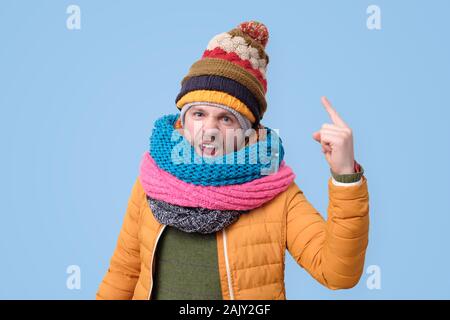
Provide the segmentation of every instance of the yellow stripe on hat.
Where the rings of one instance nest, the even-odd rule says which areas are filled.
[[[195,90],[188,93],[181,98],[177,103],[177,108],[181,110],[183,106],[188,103],[195,102],[200,102],[202,101],[216,103],[225,105],[237,111],[247,118],[252,124],[256,121],[255,117],[248,107],[241,101],[235,97],[225,92],[212,90]]]

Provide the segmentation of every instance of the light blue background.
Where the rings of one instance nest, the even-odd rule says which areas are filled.
[[[154,120],[162,114],[176,112],[174,101],[180,87],[180,82],[192,63],[200,57],[212,37],[250,19],[260,20],[269,27],[268,108],[263,124],[279,129],[286,149],[286,160],[297,173],[296,181],[311,203],[325,216],[328,203],[327,181],[329,170],[319,144],[312,139],[312,133],[329,120],[319,98],[326,94],[354,132],[355,155],[366,171],[370,195],[371,230],[365,268],[377,264],[381,269],[381,290],[369,290],[366,285],[369,274],[363,275],[359,284],[351,290],[331,291],[321,286],[296,264],[288,253],[286,264],[287,299],[359,299],[450,298],[450,276],[449,237],[450,211],[449,91],[450,64],[449,25],[450,5],[448,1],[194,1],[2,1],[0,5],[0,111],[1,174],[0,193],[0,299],[92,299],[107,268],[116,243],[132,184],[137,176],[140,157],[146,149]],[[71,3],[81,6],[81,30],[66,29],[66,9]],[[366,9],[371,3],[381,7],[382,30],[368,30]],[[73,264],[81,267],[81,290],[66,289],[66,267]]]

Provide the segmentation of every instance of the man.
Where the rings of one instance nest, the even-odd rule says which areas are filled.
[[[284,160],[284,150],[281,140],[275,132],[260,122],[267,108],[265,97],[267,83],[265,75],[268,59],[265,49],[268,39],[268,29],[260,22],[250,21],[242,24],[228,32],[217,35],[210,42],[201,59],[193,64],[176,99],[179,114],[163,116],[155,121],[150,140],[150,150],[144,153],[140,168],[140,173],[133,187],[120,235],[108,270],[96,295],[96,299],[285,299],[284,268],[286,249],[312,277],[330,289],[342,289],[354,287],[361,277],[368,240],[369,216],[369,200],[367,184],[362,168],[354,159],[352,131],[324,96],[322,102],[332,121],[324,126],[312,136],[320,145],[333,174],[328,181],[329,195],[328,220],[324,220],[320,214],[307,200],[301,190],[294,181],[295,175]]]

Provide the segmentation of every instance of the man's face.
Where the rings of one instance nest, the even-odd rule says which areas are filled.
[[[201,156],[210,157],[214,157],[238,150],[245,145],[245,138],[244,133],[236,117],[230,112],[221,108],[207,105],[197,105],[192,107],[186,112],[184,126],[182,133],[189,142],[193,145],[196,152]]]

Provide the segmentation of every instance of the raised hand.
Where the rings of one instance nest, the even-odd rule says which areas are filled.
[[[313,133],[313,139],[320,143],[322,147],[322,151],[325,155],[327,161],[332,171],[337,174],[347,174],[355,172],[354,165],[354,154],[352,130],[350,128],[338,114],[326,97],[322,97],[321,101],[329,115],[333,123],[324,123],[320,130]]]

